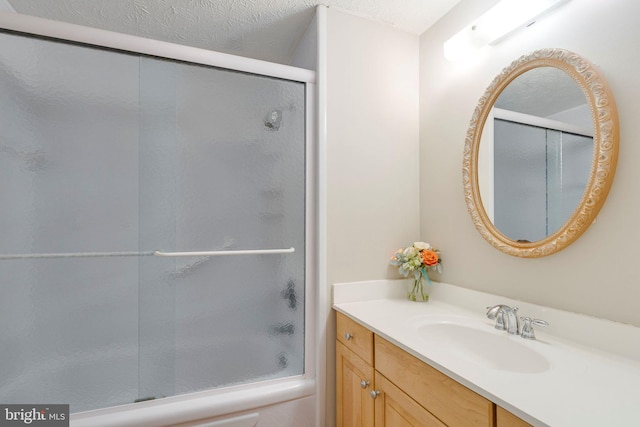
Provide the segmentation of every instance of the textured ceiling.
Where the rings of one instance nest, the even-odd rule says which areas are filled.
[[[281,63],[288,63],[298,43],[312,19],[317,4],[339,8],[357,15],[384,22],[411,33],[420,34],[461,0],[196,0],[0,0],[8,3],[19,13],[129,34]]]
[[[496,103],[496,107],[541,117],[548,117],[560,112],[566,111],[586,104],[587,100],[582,88],[565,72],[559,69],[550,67],[540,67],[526,72],[511,82],[500,95]]]

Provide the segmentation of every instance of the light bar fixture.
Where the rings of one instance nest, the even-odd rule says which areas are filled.
[[[568,0],[502,0],[490,9],[471,24],[467,26],[444,43],[444,55],[447,60],[454,61],[461,59],[487,45],[494,45],[518,29],[529,26],[534,23],[537,18]]]

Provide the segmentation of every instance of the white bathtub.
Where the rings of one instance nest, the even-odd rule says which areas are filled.
[[[76,427],[154,427],[178,425],[185,427],[303,427],[315,425],[315,381],[301,376],[289,378],[188,394],[150,401],[73,414],[71,416],[71,426]]]

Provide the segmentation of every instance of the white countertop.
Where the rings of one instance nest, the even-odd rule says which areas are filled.
[[[405,300],[404,281],[381,281],[334,284],[334,308],[476,392],[536,426],[580,426],[609,427],[640,426],[640,328],[609,321],[552,309],[440,283],[433,283],[430,302],[420,303]],[[501,340],[514,340],[506,345],[514,345],[513,360],[507,356],[505,363],[469,356],[473,343],[447,342],[447,338],[430,340],[416,327],[425,319],[462,319],[481,331],[479,337],[487,336],[491,342],[501,344]],[[485,318],[486,307],[501,303],[520,307],[519,315],[543,319],[551,322],[548,328],[534,327],[537,340],[529,340],[494,329],[494,321]],[[524,357],[530,364],[515,359]],[[470,352],[463,351],[465,345]]]

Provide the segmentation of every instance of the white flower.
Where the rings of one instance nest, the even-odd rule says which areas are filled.
[[[419,250],[413,247],[407,247],[403,252],[403,256],[408,259],[414,258],[418,256]]]
[[[425,250],[431,249],[431,248],[430,244],[423,242],[414,242],[413,244],[413,248],[414,247],[420,251]]]

